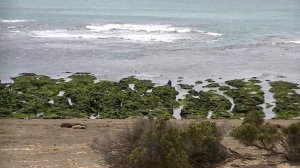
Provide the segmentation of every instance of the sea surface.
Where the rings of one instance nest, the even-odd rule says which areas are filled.
[[[277,79],[284,78],[300,83],[300,0],[295,0],[0,0],[0,80],[8,81],[10,77],[26,72],[30,72],[58,77],[70,75],[64,72],[91,72],[101,79],[117,80],[125,76],[132,75],[164,82],[170,79],[175,80],[179,77],[184,77],[185,82],[190,82],[210,78],[221,79],[248,78],[252,77]]]

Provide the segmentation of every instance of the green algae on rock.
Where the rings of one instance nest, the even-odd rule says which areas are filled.
[[[233,110],[233,113],[235,113],[240,116],[244,116],[247,113],[253,111],[262,111],[262,107],[258,106],[263,103],[264,103],[264,94],[261,90],[261,86],[257,85],[257,82],[252,80],[253,81],[244,81],[244,79],[238,79],[234,80],[230,80],[225,82],[227,84],[231,86],[236,87],[231,89],[224,92],[227,95],[233,98],[234,102],[235,102],[235,106]]]
[[[179,103],[175,100],[178,93],[175,88],[167,85],[155,87],[151,80],[140,80],[133,77],[122,78],[119,82],[107,81],[103,81],[95,82],[96,77],[90,74],[84,73],[77,73],[68,77],[69,81],[62,79],[52,79],[46,76],[33,74],[27,74],[13,78],[14,83],[7,87],[1,83],[0,92],[1,92],[0,99],[0,117],[5,118],[36,118],[37,116],[50,119],[63,118],[86,118],[94,114],[98,114],[99,118],[126,118],[130,116],[144,115],[153,116],[163,114],[171,116],[173,107],[178,107]],[[134,89],[129,88],[130,83],[134,85]],[[62,96],[59,92],[63,92]]]
[[[194,85],[182,84],[177,84],[183,89],[189,90],[193,89]]]
[[[228,86],[220,86],[219,89],[221,91],[225,91],[230,90],[230,87]]]
[[[213,111],[212,118],[230,118],[233,116],[227,111],[230,109],[231,105],[230,101],[221,95],[218,94],[211,90],[207,92],[202,91],[198,92],[194,91],[192,96],[191,94],[186,95],[186,97],[183,101],[183,109],[181,115],[185,118],[206,118],[208,114],[209,111]]]
[[[277,118],[284,119],[289,119],[291,118],[300,116],[300,94],[296,93],[295,89],[299,89],[298,84],[290,83],[292,82],[280,81],[276,81],[272,82],[269,82],[271,87],[270,92],[274,93],[274,97],[276,101],[276,106],[274,109],[275,114],[276,112]]]
[[[227,98],[221,95],[215,90],[211,90],[207,92],[200,91],[200,92],[194,90],[192,85],[181,84],[182,87],[188,90],[188,94],[181,101],[175,99],[178,94],[174,87],[167,85],[157,86],[150,80],[143,80],[130,76],[122,79],[118,82],[103,80],[96,80],[96,77],[91,74],[85,73],[77,73],[70,76],[66,79],[53,79],[47,76],[28,73],[13,78],[13,84],[0,83],[0,118],[43,118],[47,119],[66,118],[87,118],[95,114],[99,118],[126,118],[132,116],[141,116],[155,117],[161,114],[171,116],[173,112],[173,109],[183,105],[182,114],[182,118],[206,118],[211,111],[210,118],[216,119],[221,118],[236,118],[244,116],[247,112],[258,111],[262,112],[261,104],[264,103],[264,97],[258,79],[253,79],[246,81],[243,79],[230,80],[225,82],[228,86],[221,86],[210,79],[207,87],[217,87],[227,95],[232,98],[235,104],[234,109],[230,113],[231,103]],[[276,82],[270,82],[271,90],[274,94],[276,101],[276,106],[273,111],[277,113],[277,118],[290,118],[299,116],[300,106],[300,98],[295,89],[298,89],[298,85],[288,82],[278,81]]]
[[[210,88],[219,87],[221,86],[217,83],[213,82],[214,83],[210,83],[202,87],[206,88]]]

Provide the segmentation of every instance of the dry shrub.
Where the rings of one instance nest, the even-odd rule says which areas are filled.
[[[107,163],[113,167],[122,168],[172,168],[189,168],[210,167],[219,162],[226,159],[228,155],[225,147],[220,144],[221,137],[215,124],[208,122],[194,123],[190,124],[185,127],[177,126],[169,121],[164,117],[157,120],[140,119],[135,122],[132,127],[128,128],[103,142],[99,142],[95,141],[92,147],[102,155]]]

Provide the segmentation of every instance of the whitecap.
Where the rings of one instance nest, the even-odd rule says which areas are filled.
[[[205,34],[213,36],[222,36],[223,34],[211,32],[207,32],[203,33]]]
[[[98,31],[98,32],[102,31],[121,30],[136,31],[155,32],[172,32],[185,33],[193,31],[189,28],[183,27],[175,27],[171,25],[163,25],[145,24],[111,24],[99,25],[93,24],[95,25],[89,25],[85,28],[94,31]]]
[[[157,42],[173,42],[180,39],[184,39],[182,37],[174,35],[164,34],[123,34],[118,37],[121,39],[134,41],[147,42],[152,42],[150,41]]]
[[[199,33],[204,35],[215,36],[222,36],[222,34],[202,31],[200,30],[196,30],[192,28],[188,27],[178,27],[170,25],[159,25],[147,24],[143,25],[135,24],[106,24],[104,25],[89,25],[85,27],[87,29],[82,29],[78,30],[74,29],[69,30],[65,29],[48,30],[38,31],[31,31],[30,33],[31,37],[48,38],[64,38],[68,39],[72,38],[83,39],[118,39],[126,41],[139,42],[167,42],[169,43],[181,40],[189,39],[192,33]]]
[[[49,38],[85,38],[92,39],[103,38],[107,38],[107,36],[105,36],[98,34],[91,34],[83,32],[77,31],[71,31],[58,29],[56,30],[52,30],[36,31],[32,31],[32,37]]]
[[[300,40],[298,41],[290,41],[285,43],[291,43],[300,44]]]
[[[3,23],[14,23],[27,22],[33,22],[36,20],[26,20],[20,19],[8,20],[4,19],[0,21]]]

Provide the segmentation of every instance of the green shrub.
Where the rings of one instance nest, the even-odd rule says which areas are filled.
[[[228,154],[225,147],[220,144],[220,135],[214,123],[206,122],[198,124],[193,123],[186,127],[181,129],[169,121],[164,117],[157,120],[148,120],[142,119],[137,121],[131,128],[124,132],[119,133],[111,139],[104,142],[94,141],[92,147],[103,155],[106,162],[114,167],[147,168],[188,168],[209,167],[227,158]]]
[[[263,116],[264,115],[259,112],[248,112],[246,116],[241,126],[240,126],[236,128],[231,131],[230,135],[242,142],[244,144],[257,146],[257,147],[269,150],[276,150],[276,144],[281,140],[282,136],[282,134],[277,125],[273,125],[268,123],[264,124]]]
[[[275,147],[276,149],[276,144],[280,141],[282,137],[282,133],[281,132],[278,128],[278,126],[273,124],[267,123],[264,125],[262,125],[259,127],[260,131],[259,138],[258,136],[259,143],[263,148],[273,150]]]
[[[287,128],[286,128],[283,130],[284,136],[286,140],[287,158],[289,160],[295,162],[300,162],[300,122],[289,125]]]
[[[253,125],[258,126],[262,125],[264,121],[263,116],[264,118],[264,114],[262,112],[255,111],[247,113],[245,118],[244,119],[243,123],[247,123]]]
[[[260,130],[254,125],[247,123],[245,123],[231,131],[230,135],[242,142],[243,144],[250,145],[254,145],[255,143],[258,139],[260,132]]]

